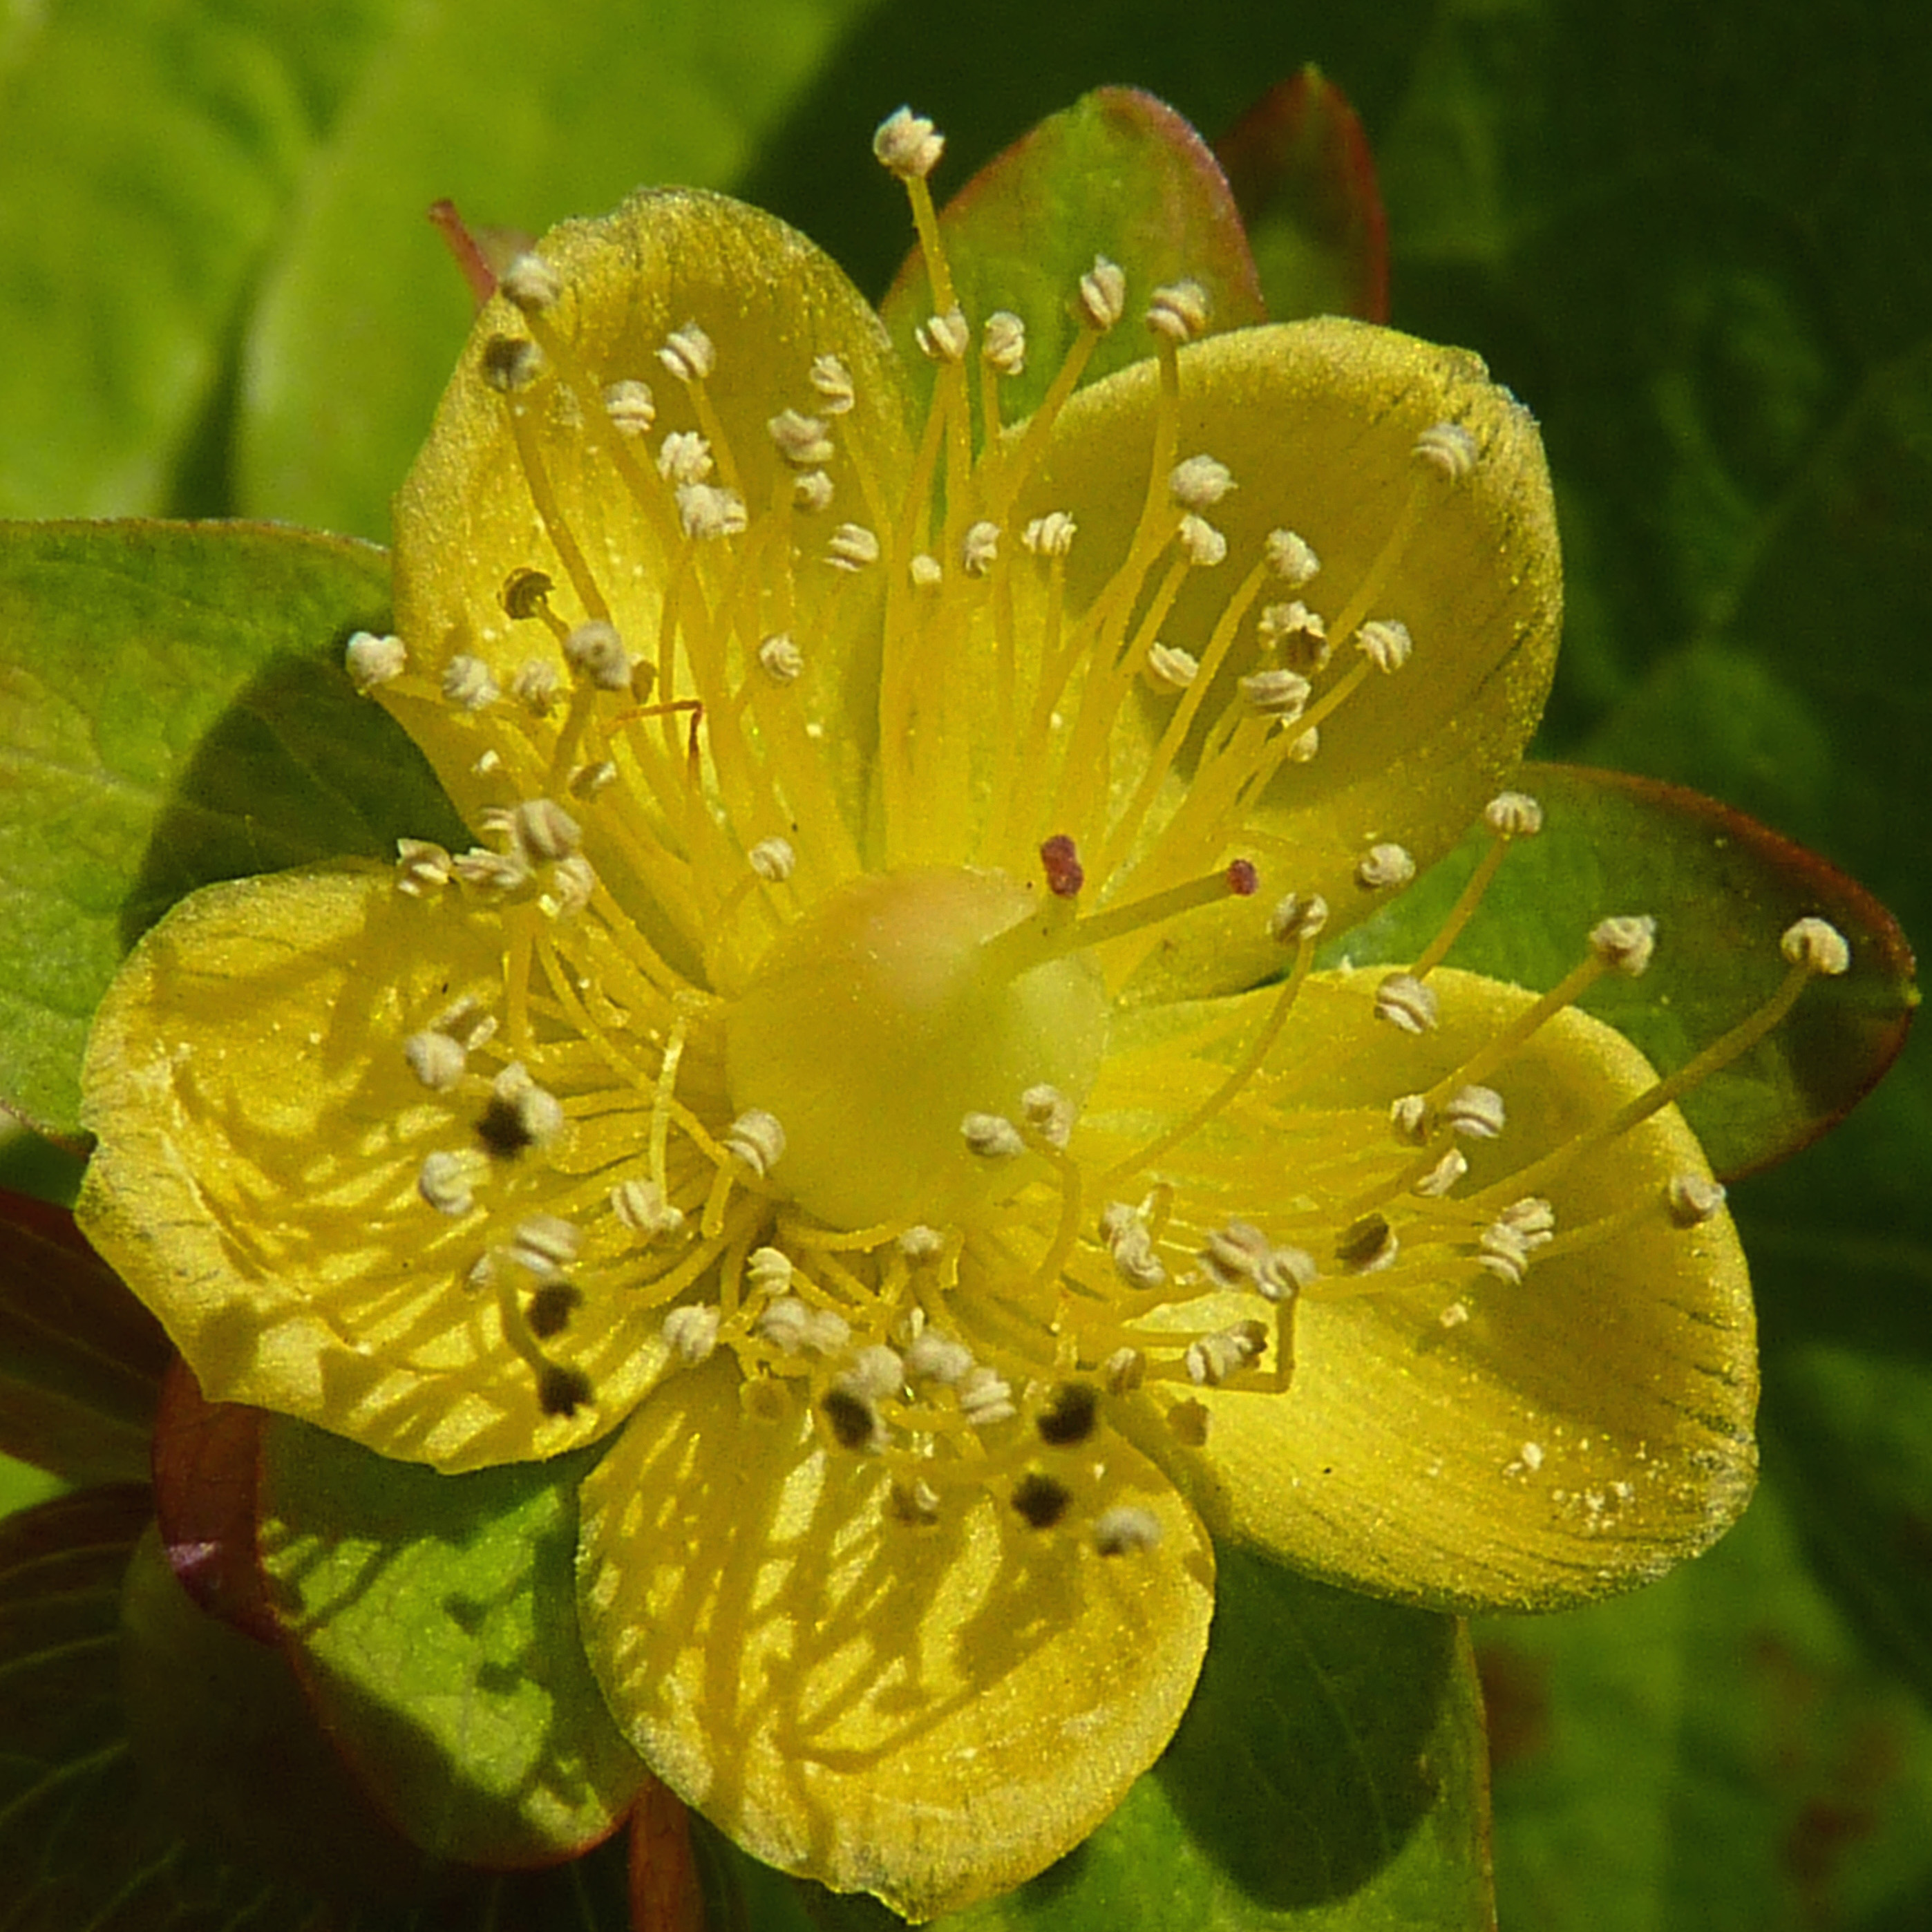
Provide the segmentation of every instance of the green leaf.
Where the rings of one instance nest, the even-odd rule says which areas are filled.
[[[59,7],[13,7],[0,33],[0,335],[10,346],[0,371],[0,515],[110,515],[210,508],[181,472],[219,452],[231,412],[232,352],[260,269],[339,108],[348,67],[378,25],[400,10],[392,0],[315,0],[293,8],[272,0],[231,0],[220,7],[183,8],[164,0],[65,0]]]
[[[1820,860],[1729,808],[1684,790],[1613,773],[1532,764],[1521,782],[1545,807],[1544,831],[1514,844],[1476,914],[1447,956],[1452,964],[1542,991],[1552,987],[1586,956],[1585,935],[1605,916],[1645,913],[1658,920],[1657,955],[1648,971],[1635,980],[1612,974],[1596,982],[1581,1002],[1636,1042],[1662,1072],[1672,1072],[1762,1005],[1786,976],[1779,938],[1798,916],[1820,914],[1838,927],[1852,948],[1852,970],[1811,984],[1790,1017],[1763,1042],[1694,1087],[1681,1103],[1719,1173],[1734,1175],[1779,1160],[1824,1131],[1879,1080],[1901,1047],[1917,998],[1910,952],[1892,916],[1857,884]],[[1327,956],[1361,964],[1411,959],[1436,932],[1492,838],[1481,829],[1394,902],[1332,944]]]
[[[1270,316],[1277,321],[1334,313],[1384,322],[1389,314],[1388,232],[1372,154],[1362,124],[1342,91],[1312,64],[1265,94],[1214,146],[1246,227]]]
[[[575,1486],[594,1453],[452,1477],[382,1458],[305,1425],[276,1418],[263,1438],[260,1545],[277,1612],[322,1723],[384,1810],[414,1842],[445,1858],[502,1869],[553,1864],[604,1838],[624,1816],[645,1774],[610,1720],[574,1634]]]
[[[138,524],[0,526],[0,1096],[32,1124],[56,1137],[79,1135],[77,1072],[88,1018],[124,950],[165,908],[198,884],[346,854],[391,856],[397,836],[457,838],[460,828],[424,762],[380,708],[358,699],[340,668],[343,641],[355,628],[380,625],[387,602],[386,559],[367,545],[256,526]]]
[[[281,1658],[195,1612],[175,1585],[153,1538],[141,1541],[148,1512],[144,1490],[133,1486],[87,1490],[0,1523],[0,1678],[7,1688],[3,1749],[0,1749],[0,1853],[8,1932],[632,1932],[625,1906],[624,1847],[617,1844],[569,1867],[532,1874],[439,1874],[432,1898],[421,1898],[419,1855],[383,1842],[307,1712]]]
[[[386,537],[389,500],[413,458],[467,331],[471,304],[424,212],[446,196],[471,221],[539,232],[562,218],[607,213],[642,182],[727,187],[794,106],[843,29],[865,14],[864,0],[676,0],[640,8],[616,0],[558,8],[509,0],[432,0],[389,12],[390,29],[361,65],[332,141],[308,173],[250,320],[236,434],[236,500],[247,512]],[[860,146],[890,103],[850,110],[851,138]]]
[[[1485,1622],[1478,1630],[1495,1759],[1500,1920],[1549,1932],[1653,1932],[1657,1927],[1697,1927],[1700,1932],[1800,1932],[1821,1925],[1904,1926],[1923,1922],[1914,1907],[1932,1895],[1932,1846],[1923,1826],[1932,1798],[1932,1722],[1923,1706],[1862,1655],[1856,1636],[1807,1574],[1775,1483],[1767,1484],[1739,1527],[1709,1556],[1633,1598],[1544,1618]]]
[[[158,1325],[76,1231],[66,1210],[0,1190],[0,1449],[75,1484],[146,1480],[150,1436],[161,1376],[172,1352]]]
[[[1100,1829],[1068,1856],[1018,1892],[934,1922],[948,1932],[1163,1932],[1179,1925],[1268,1932],[1477,1932],[1492,1924],[1484,1841],[1486,1810],[1480,1706],[1466,1631],[1456,1622],[1360,1598],[1304,1579],[1249,1552],[1220,1551],[1215,1624],[1201,1684],[1172,1745]],[[837,1898],[803,1887],[812,1919],[838,1932],[865,1932],[899,1922],[873,1901]]]
[[[1265,319],[1259,285],[1226,179],[1198,135],[1172,110],[1142,92],[1108,87],[1042,122],[969,179],[941,211],[939,230],[964,313],[976,327],[996,310],[1018,314],[1027,325],[1025,372],[1000,383],[1001,417],[1010,423],[1033,413],[1079,332],[1071,303],[1097,254],[1118,262],[1127,274],[1127,311],[1120,326],[1102,339],[1087,368],[1089,380],[1147,358],[1152,346],[1142,320],[1154,287],[1192,279],[1208,291],[1213,327],[1232,328]],[[934,312],[934,294],[922,250],[914,249],[880,308],[922,405],[932,388],[933,369],[917,347],[914,331]]]

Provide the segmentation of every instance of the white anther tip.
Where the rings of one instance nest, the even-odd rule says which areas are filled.
[[[1724,1204],[1727,1192],[1720,1183],[1696,1173],[1684,1173],[1674,1176],[1666,1185],[1666,1203],[1670,1217],[1676,1226],[1688,1229],[1711,1220]]]
[[[1126,276],[1118,266],[1105,256],[1096,255],[1092,268],[1082,278],[1078,286],[1078,305],[1083,319],[1089,327],[1103,334],[1117,324],[1125,310]]]
[[[1472,473],[1480,457],[1477,445],[1472,434],[1461,425],[1443,422],[1424,430],[1418,438],[1412,452],[1417,459],[1452,483],[1463,481]]]
[[[364,694],[402,675],[407,668],[406,651],[400,639],[396,636],[358,631],[350,638],[345,647],[344,664],[358,693]]]
[[[908,106],[902,106],[880,124],[874,134],[872,144],[874,157],[887,170],[902,179],[926,178],[937,164],[944,149],[944,136],[938,132],[932,121],[914,114]]]
[[[1188,458],[1175,466],[1168,478],[1170,497],[1185,510],[1200,511],[1213,508],[1238,486],[1226,466],[1210,455],[1202,454]]]
[[[1591,932],[1588,941],[1592,954],[1607,968],[1627,977],[1640,976],[1647,969],[1654,952],[1656,928],[1655,919],[1646,915],[1616,916],[1601,920]]]
[[[1417,868],[1413,856],[1400,844],[1386,843],[1374,845],[1358,863],[1354,874],[1357,885],[1365,891],[1386,890],[1406,886],[1415,878]]]
[[[1851,963],[1849,944],[1836,928],[1820,917],[1804,917],[1786,928],[1780,941],[1783,957],[1792,965],[1803,965],[1817,974],[1834,976],[1845,974]]]
[[[554,306],[562,294],[562,282],[556,268],[534,252],[525,252],[515,256],[506,268],[499,282],[500,291],[514,305],[526,314],[540,313]]]
[[[1502,838],[1536,836],[1544,827],[1544,812],[1538,800],[1520,792],[1508,791],[1499,794],[1489,802],[1483,814],[1485,826],[1496,836]]]
[[[970,1151],[980,1158],[991,1161],[1011,1159],[1024,1151],[1025,1142],[1012,1122],[1000,1115],[976,1112],[967,1113],[961,1120],[960,1132]]]

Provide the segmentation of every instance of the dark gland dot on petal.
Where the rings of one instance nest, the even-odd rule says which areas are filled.
[[[493,1095],[477,1125],[476,1133],[484,1148],[492,1156],[502,1159],[514,1159],[534,1144],[533,1138],[514,1103]]]
[[[1048,1406],[1037,1416],[1036,1426],[1042,1441],[1053,1446],[1070,1446],[1085,1441],[1095,1426],[1098,1408],[1098,1391],[1090,1384],[1069,1382],[1056,1389]]]
[[[1013,1508],[1031,1527],[1045,1530],[1061,1520],[1072,1502],[1070,1492],[1062,1484],[1045,1474],[1034,1472],[1024,1477],[1016,1487],[1011,1498]]]
[[[833,1388],[822,1399],[820,1407],[836,1441],[842,1448],[853,1450],[862,1449],[872,1439],[875,1421],[872,1411],[864,1400],[848,1390]]]
[[[538,1380],[538,1400],[545,1415],[568,1418],[591,1399],[592,1390],[589,1378],[579,1370],[552,1364],[544,1370]]]
[[[549,1339],[563,1331],[584,1298],[578,1289],[562,1282],[545,1284],[532,1295],[528,1306],[526,1318],[532,1333],[539,1339]]]

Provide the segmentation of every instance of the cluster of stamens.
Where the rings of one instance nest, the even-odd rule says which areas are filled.
[[[913,1534],[988,1490],[1033,1532],[1074,1526],[1106,1557],[1150,1547],[1159,1522],[1109,1474],[1100,1432],[1156,1426],[1198,1442],[1213,1416],[1203,1393],[1288,1394],[1299,1305],[1361,1294],[1414,1298],[1428,1326],[1454,1330],[1497,1297],[1533,1291],[1538,1267],[1629,1225],[1562,1226],[1564,1172],[1762,1036],[1812,974],[1844,970],[1843,940],[1814,920],[1786,937],[1792,974],[1771,1005],[1615,1116],[1470,1190],[1468,1149],[1505,1136],[1512,1058],[1604,974],[1640,974],[1655,943],[1648,919],[1605,919],[1576,970],[1445,1076],[1393,1099],[1283,1212],[1229,1204],[1204,1176],[1203,1146],[1230,1122],[1293,1134],[1293,1054],[1282,1054],[1329,909],[1306,889],[1258,899],[1252,917],[1282,960],[1273,1004],[1247,1038],[1138,1141],[1087,1120],[1082,1084],[1043,1064],[944,1119],[929,1187],[856,1226],[794,1184],[805,1130],[733,1064],[734,1028],[794,939],[849,881],[966,866],[1034,896],[1024,915],[959,944],[959,973],[990,1012],[1014,988],[1064,971],[1058,998],[1109,1000],[1177,920],[1257,895],[1254,803],[1348,725],[1351,699],[1431,646],[1380,601],[1417,520],[1481,460],[1467,428],[1437,423],[1415,440],[1413,489],[1381,554],[1318,610],[1322,533],[1276,529],[1240,572],[1205,640],[1183,649],[1160,635],[1186,583],[1231,561],[1214,515],[1242,479],[1210,454],[1178,449],[1183,348],[1209,326],[1205,295],[1192,283],[1151,291],[1144,315],[1161,383],[1146,506],[1111,577],[1078,612],[1064,596],[1076,523],[1064,510],[1010,521],[1097,340],[1127,315],[1127,278],[1102,259],[1069,292],[1075,339],[1033,418],[1004,424],[999,386],[1026,368],[1025,328],[1004,312],[974,326],[952,286],[927,182],[943,139],[903,110],[880,128],[876,152],[910,194],[935,307],[916,338],[934,374],[933,405],[908,478],[868,475],[841,428],[857,400],[854,358],[828,346],[799,370],[799,395],[767,425],[779,484],[760,494],[710,399],[731,369],[699,316],[670,332],[652,369],[590,370],[573,346],[568,277],[526,255],[502,283],[526,332],[485,344],[479,374],[498,394],[544,544],[536,557],[507,557],[494,626],[426,671],[393,637],[352,640],[347,668],[360,688],[434,702],[478,724],[478,778],[500,790],[472,852],[406,844],[397,889],[424,900],[454,892],[501,920],[502,995],[413,1015],[403,1056],[422,1100],[446,1108],[449,1132],[420,1164],[424,1214],[478,1233],[457,1271],[535,1377],[542,1410],[562,1421],[598,1402],[589,1339],[616,1305],[652,1311],[673,1372],[733,1360],[750,1421],[808,1419],[824,1451],[875,1466],[890,1519]],[[820,766],[803,572],[836,614],[841,580],[880,572],[879,843],[862,851]],[[627,558],[594,559],[574,536],[555,482],[560,413],[632,501],[642,552],[668,559],[652,635],[626,628]],[[1493,845],[1429,947],[1375,987],[1376,1014],[1418,1042],[1442,1024],[1436,973],[1514,842],[1540,829],[1534,801],[1504,794],[1486,812]],[[991,652],[1000,726],[985,822],[965,829],[920,800],[955,795],[945,667],[968,648]],[[1106,750],[1124,710],[1149,698],[1169,710],[1132,782],[1108,787]],[[1688,1229],[1718,1210],[1722,1190],[1688,1174],[1640,1213]],[[1376,842],[1354,871],[1363,895],[1399,891],[1417,869],[1400,844]],[[1013,628],[1024,571],[1041,634],[1022,655]]]

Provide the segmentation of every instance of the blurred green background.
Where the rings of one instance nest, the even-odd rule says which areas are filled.
[[[1214,136],[1272,82],[1316,60],[1358,107],[1377,155],[1390,220],[1395,322],[1480,350],[1544,424],[1569,556],[1568,635],[1541,752],[1657,774],[1724,796],[1857,873],[1918,937],[1932,932],[1932,19],[1920,0],[1376,1],[1096,0],[945,8],[837,0],[608,0],[545,7],[465,0],[3,0],[0,37],[0,515],[254,515],[384,538],[387,500],[426,426],[470,307],[423,210],[447,195],[474,221],[538,230],[657,180],[728,188],[790,218],[880,292],[907,238],[904,202],[867,152],[875,122],[908,100],[948,132],[944,189],[1041,116],[1102,82],[1147,86]],[[1766,1484],[1743,1526],[1712,1557],[1630,1602],[1479,1630],[1492,1714],[1500,1916],[1511,1931],[1918,1928],[1932,1922],[1932,1049],[1919,1042],[1880,1093],[1822,1147],[1733,1194],[1762,1294]]]

